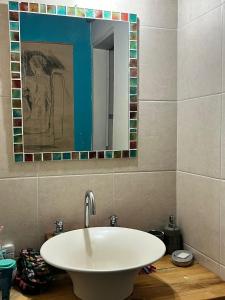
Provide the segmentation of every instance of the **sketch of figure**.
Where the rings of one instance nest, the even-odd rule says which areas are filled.
[[[51,77],[47,68],[48,63],[46,57],[41,53],[24,52],[24,57],[28,62],[29,66],[28,70],[33,74],[28,77],[29,71],[26,78],[23,92],[24,98],[24,108],[23,112],[24,122],[24,133],[46,133],[50,128],[50,119],[52,107],[51,82]]]
[[[65,147],[68,150],[73,148],[73,88],[71,89],[71,80],[65,79],[69,67],[65,66],[63,62],[63,50],[69,45],[61,45],[41,43],[23,43],[22,48],[23,100],[23,115],[25,151],[63,151]],[[69,76],[73,77],[71,68]],[[56,46],[58,46],[58,51],[56,51]],[[67,103],[64,102],[66,97]],[[58,53],[58,57],[54,54]],[[59,49],[61,50],[61,56]],[[70,128],[68,133],[68,127]]]

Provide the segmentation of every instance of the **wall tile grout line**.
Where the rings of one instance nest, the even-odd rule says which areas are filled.
[[[221,181],[225,181],[225,178],[215,177],[213,177],[205,175],[199,173],[195,173],[191,172],[178,169],[177,168],[177,172],[183,173],[189,175],[198,176],[196,177],[201,177],[214,180]]]
[[[180,102],[186,101],[197,100],[203,98],[212,96],[216,96],[225,94],[225,92],[222,92],[221,90],[221,92],[209,94],[199,96],[188,98],[183,99],[179,99],[177,100],[178,104]]]
[[[124,171],[119,172],[115,172],[97,173],[73,174],[69,174],[51,175],[44,175],[36,176],[18,177],[10,177],[0,178],[0,181],[13,180],[35,179],[52,178],[56,178],[65,177],[69,178],[70,177],[79,177],[84,176],[82,177],[93,176],[101,176],[113,174],[116,175],[128,175],[132,174],[147,173],[145,174],[152,173],[157,173],[155,174],[162,173],[172,173],[177,171],[175,170],[154,170],[148,171],[142,170],[144,171],[138,170],[134,171],[128,171],[124,172]]]
[[[178,31],[183,29],[187,27],[195,22],[199,19],[205,16],[215,10],[224,5],[224,3],[225,2],[221,3],[215,7],[202,14],[201,14],[198,16],[194,18],[189,22],[179,27],[178,25],[177,29]],[[178,24],[179,26],[179,23]]]

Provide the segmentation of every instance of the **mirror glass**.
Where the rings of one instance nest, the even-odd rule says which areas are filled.
[[[14,149],[16,161],[26,161],[29,156],[33,162],[37,156],[42,160],[53,160],[55,156],[61,159],[83,159],[91,158],[90,151],[97,158],[107,158],[120,157],[136,157],[137,117],[137,18],[135,14],[117,13],[72,7],[36,4],[21,3],[10,1],[9,8],[11,48],[12,96],[13,119],[17,119],[18,124],[14,124]],[[21,141],[15,142],[15,136],[21,136]],[[15,134],[15,130],[21,127],[21,132]],[[18,67],[18,71],[12,69],[13,64]],[[19,97],[14,97],[17,92]],[[16,102],[18,107],[14,107]]]

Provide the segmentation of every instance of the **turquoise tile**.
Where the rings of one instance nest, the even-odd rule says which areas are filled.
[[[15,156],[15,162],[23,162],[23,154],[15,154],[14,158]]]
[[[60,15],[66,15],[66,6],[57,6],[57,14]]]
[[[132,86],[137,87],[138,81],[138,79],[136,78],[130,78],[130,86]]]
[[[63,160],[70,160],[71,158],[71,153],[69,152],[64,152],[63,155]]]
[[[11,51],[20,51],[20,43],[18,42],[11,42]]]
[[[10,21],[10,30],[17,31],[19,31],[19,22],[16,22]]]
[[[106,151],[105,154],[105,158],[108,159],[112,159],[113,157],[113,151]]]
[[[130,14],[129,19],[131,23],[136,23],[137,21],[137,15],[135,14]]]
[[[16,11],[20,10],[19,9],[19,5],[18,2],[13,1],[9,1],[9,10]]]
[[[130,150],[130,157],[132,158],[136,158],[137,156],[137,150]]]
[[[62,160],[62,158],[61,153],[53,153],[53,160]]]
[[[130,94],[132,95],[136,95],[137,93],[137,87],[130,87]]]
[[[86,9],[86,18],[94,18],[95,17],[95,13],[94,9]]]
[[[130,58],[136,59],[137,57],[137,50],[130,50]]]
[[[80,159],[83,160],[87,160],[88,158],[88,152],[80,152]]]
[[[13,132],[14,135],[18,135],[22,134],[22,128],[15,128],[14,127]]]
[[[22,110],[20,109],[13,109],[13,116],[14,118],[18,118],[22,117]]]
[[[110,11],[104,11],[103,14],[103,18],[107,20],[111,19],[112,17],[112,15]]]

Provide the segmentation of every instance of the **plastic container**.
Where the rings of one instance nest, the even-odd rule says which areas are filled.
[[[2,300],[9,300],[10,298],[10,291],[12,283],[13,278],[16,272],[16,261],[12,259],[1,259],[0,262],[0,287],[2,290]]]

